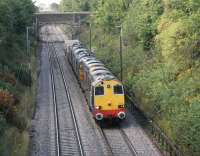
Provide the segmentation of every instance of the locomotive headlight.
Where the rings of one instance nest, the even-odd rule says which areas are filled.
[[[101,109],[101,106],[96,106],[95,108],[99,110]]]

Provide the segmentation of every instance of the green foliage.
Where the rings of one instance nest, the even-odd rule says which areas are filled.
[[[10,61],[15,61],[15,63],[18,59],[21,60],[21,58],[25,57],[24,48],[25,50],[25,34],[26,26],[31,25],[32,23],[33,13],[35,9],[32,1],[30,0],[1,0],[0,3],[0,41],[1,39],[0,46],[0,63],[6,64]]]
[[[97,57],[103,61],[106,65],[116,76],[120,76],[119,63],[119,32],[116,26],[122,25],[123,51],[124,82],[126,86],[134,92],[140,108],[149,116],[158,123],[162,130],[170,137],[172,141],[182,149],[184,155],[198,156],[200,152],[200,120],[199,111],[200,98],[199,94],[200,68],[200,44],[199,40],[200,36],[200,0],[129,0],[108,0],[110,1],[100,0],[95,7],[95,16],[91,18],[92,28],[92,49],[94,49]],[[88,27],[81,36],[84,42],[88,43],[89,29]]]
[[[82,1],[78,0],[62,0],[60,3],[60,10],[63,11],[89,11],[96,6],[97,2],[96,0],[80,0]]]
[[[15,90],[13,86],[9,83],[7,83],[3,81],[0,80],[0,90],[7,90],[11,92],[14,90]]]
[[[51,10],[56,12],[59,11],[59,5],[56,3],[52,3],[50,6],[50,8]]]
[[[95,24],[99,25],[99,26],[103,27],[104,30],[108,32],[116,32],[117,29],[114,27],[121,25],[126,14],[127,8],[126,4],[130,1],[128,0],[123,1],[119,0],[110,0],[105,2],[104,0],[100,0],[99,2],[98,0],[98,8],[96,12],[95,21],[94,19]]]
[[[199,101],[195,100],[189,107],[190,108],[177,112],[176,118],[174,118],[173,122],[173,130],[175,130],[176,136],[176,142],[180,145],[187,147],[183,149],[184,152],[188,154],[192,151],[192,155],[199,155],[199,146],[200,142],[199,138],[200,132],[200,119],[199,112],[200,110]],[[177,123],[178,123],[176,126],[174,125]]]
[[[30,70],[26,65],[21,65],[20,67],[19,65],[15,72],[15,75],[18,81],[19,80],[23,85],[27,86],[31,86],[32,82],[31,72],[31,68]]]
[[[33,14],[35,10],[35,8],[32,1],[30,0],[1,0],[0,3],[0,37],[1,35],[0,41],[1,39],[0,46],[0,64],[9,66],[10,71],[16,72],[15,68],[16,64],[23,63],[23,61],[26,62],[28,56],[26,55],[25,50],[25,38],[26,26],[28,26],[32,24]],[[28,80],[30,76],[25,71],[24,75],[28,75]],[[30,82],[28,82],[29,86]],[[16,75],[18,74],[17,72]]]
[[[163,9],[162,2],[161,0],[153,0],[145,1],[137,0],[132,3],[132,7],[130,8],[125,20],[124,25],[125,33],[128,37],[130,36],[136,38],[132,41],[136,41],[135,40],[142,43],[143,45],[144,50],[149,50],[154,47],[154,38],[157,33],[157,21],[159,20],[159,16],[163,13]]]
[[[0,135],[2,136],[4,134],[5,130],[7,127],[7,125],[6,120],[2,114],[0,114]]]
[[[35,7],[32,0],[0,0],[0,69],[0,96],[0,106],[1,104],[0,113],[0,155],[16,155],[15,144],[22,144],[19,142],[21,133],[27,126],[28,114],[21,114],[28,109],[31,104],[30,100],[26,100],[26,107],[22,108],[21,107],[23,100],[19,102],[23,97],[26,88],[16,81],[15,75],[20,82],[27,86],[31,86],[31,78],[30,71],[26,68],[25,70],[21,68],[19,73],[17,69],[18,64],[27,64],[29,61],[29,56],[25,53],[26,47],[26,26],[31,26],[33,22],[33,14],[35,11]],[[19,134],[18,129],[22,130]],[[16,139],[16,133],[19,136]],[[20,78],[19,75],[24,75]]]

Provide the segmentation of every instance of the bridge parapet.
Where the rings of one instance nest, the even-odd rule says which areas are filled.
[[[72,24],[79,24],[80,20],[82,20],[87,17],[91,15],[91,12],[43,12],[39,13],[36,13],[35,15],[37,23],[38,24],[40,25],[40,23],[47,23],[45,24],[52,23],[57,23],[62,24],[60,23],[66,24],[66,21],[68,24],[68,22]]]

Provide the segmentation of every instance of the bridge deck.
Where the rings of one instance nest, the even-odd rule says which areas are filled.
[[[83,19],[84,19],[92,14],[90,13],[92,12],[38,12],[40,13],[35,13],[36,21],[37,21],[36,23],[40,25],[44,23],[48,24],[49,23],[78,23]]]

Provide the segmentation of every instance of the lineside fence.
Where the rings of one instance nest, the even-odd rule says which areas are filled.
[[[130,110],[133,114],[136,110],[138,111],[140,116],[142,115],[144,117],[145,123],[142,123],[146,126],[144,126],[147,131],[147,132],[156,144],[161,151],[162,151],[165,156],[183,156],[183,155],[180,150],[165,134],[159,127],[156,123],[155,123],[146,115],[141,111],[136,101],[135,100],[135,96],[134,92],[130,91],[127,89],[125,89],[126,95],[126,100],[128,104],[127,105],[128,110]]]

